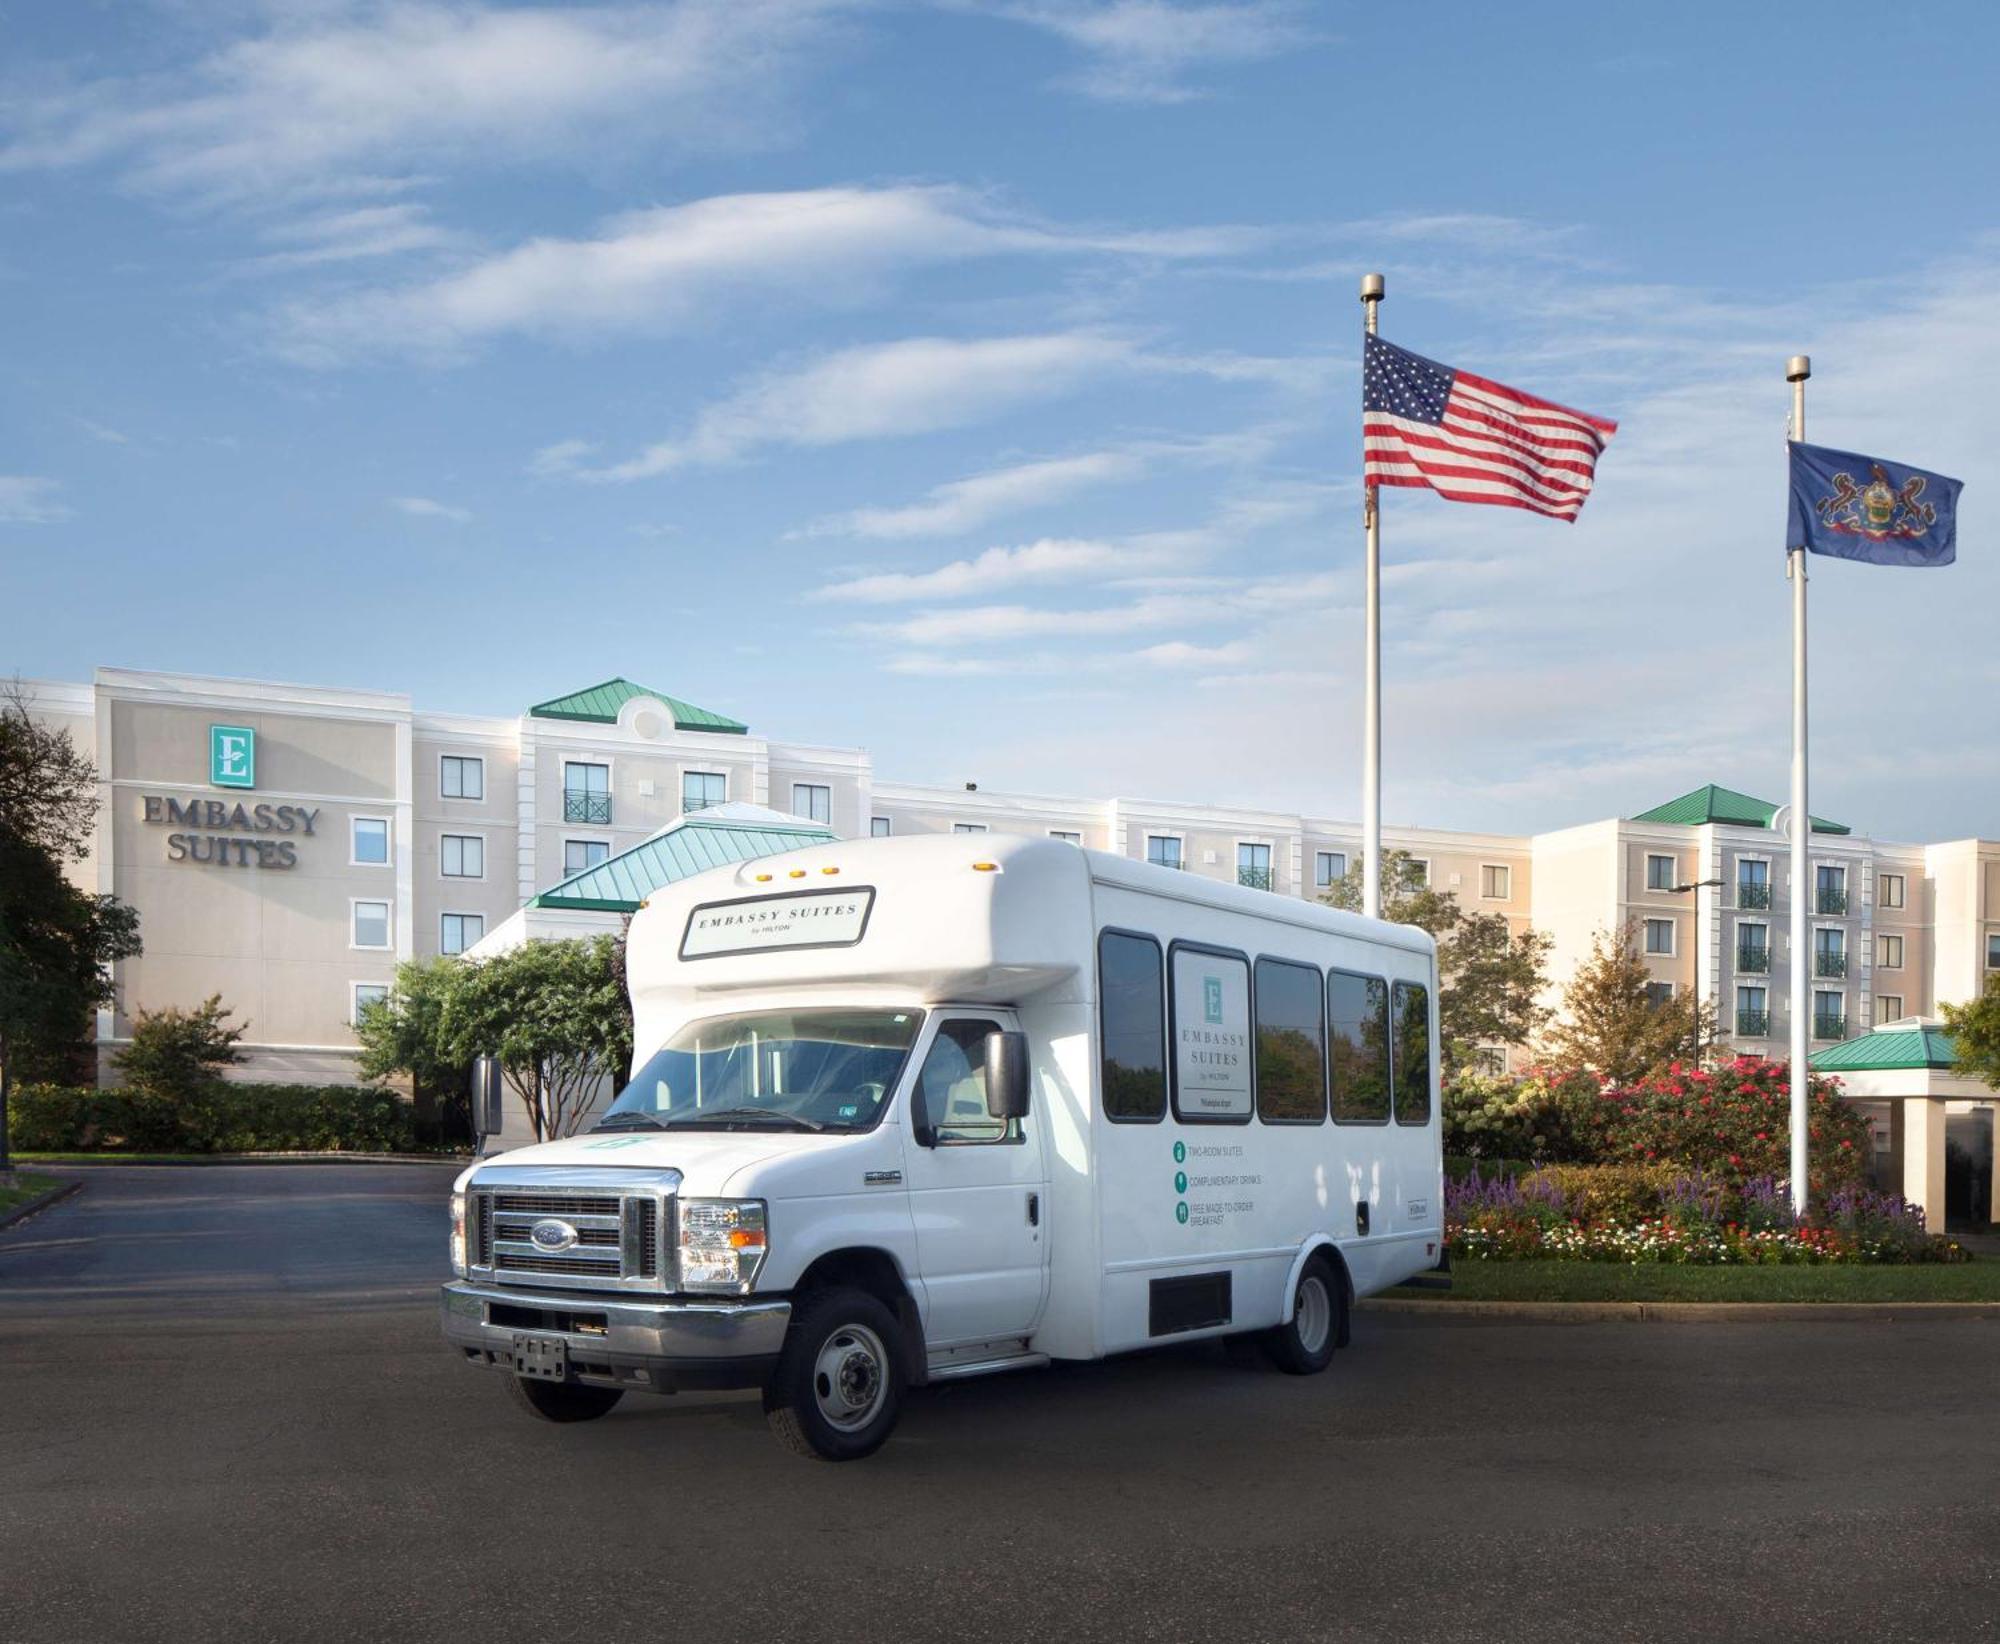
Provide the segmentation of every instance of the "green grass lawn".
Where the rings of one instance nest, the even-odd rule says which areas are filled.
[[[2000,1301],[2000,1259],[1988,1257],[1954,1265],[1721,1267],[1545,1261],[1476,1261],[1455,1264],[1451,1291],[1399,1288],[1385,1294],[1430,1299],[1517,1301],[1702,1301],[1813,1302]]]
[[[0,1186],[0,1213],[7,1212],[61,1184],[58,1178],[21,1172],[17,1172],[17,1186],[10,1188]]]

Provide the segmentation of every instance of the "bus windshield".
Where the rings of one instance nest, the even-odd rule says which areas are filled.
[[[600,1120],[599,1130],[778,1128],[844,1132],[873,1128],[883,1113],[924,1015],[916,1009],[800,1008],[711,1017],[688,1024],[644,1063]]]

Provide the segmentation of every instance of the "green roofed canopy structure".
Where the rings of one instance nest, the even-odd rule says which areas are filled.
[[[1955,1055],[1951,1039],[1943,1027],[1933,1022],[1916,1020],[1882,1027],[1830,1047],[1811,1058],[1813,1071],[1832,1074],[1912,1070],[1952,1071],[1955,1066]]]
[[[1633,820],[1691,825],[1716,823],[1770,829],[1778,806],[1714,784],[1709,784],[1637,815]],[[1849,826],[1813,817],[1813,832],[1844,836],[1852,831]]]
[[[711,868],[835,841],[838,836],[826,826],[746,803],[731,802],[684,816],[640,843],[556,884],[530,899],[527,908],[632,914],[652,891]]]
[[[533,706],[529,711],[531,717],[612,724],[617,723],[621,709],[634,698],[656,699],[670,710],[676,730],[744,736],[749,728],[744,723],[619,677]]]

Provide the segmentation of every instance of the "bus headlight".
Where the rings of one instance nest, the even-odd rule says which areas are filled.
[[[451,1196],[450,1205],[451,1228],[449,1245],[451,1266],[455,1276],[464,1277],[467,1273],[465,1222],[466,1205],[464,1193],[454,1191]]]
[[[687,1291],[747,1293],[752,1289],[767,1252],[766,1204],[760,1200],[708,1199],[681,1199],[678,1217],[678,1288]]]

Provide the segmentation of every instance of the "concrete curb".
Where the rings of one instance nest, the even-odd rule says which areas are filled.
[[[118,1166],[129,1168],[166,1168],[288,1164],[301,1165],[355,1163],[411,1165],[465,1165],[477,1162],[473,1155],[330,1152],[193,1154],[169,1157],[124,1158],[112,1152],[87,1159],[65,1157],[59,1160],[43,1161],[29,1157],[21,1162],[20,1168],[73,1170]]]
[[[81,1179],[62,1182],[33,1199],[8,1211],[0,1212],[0,1231],[5,1229],[79,1192],[85,1184]]]
[[[1870,1303],[1672,1302],[1520,1302],[1423,1299],[1379,1296],[1364,1299],[1356,1305],[1363,1311],[1481,1321],[1493,1324],[1631,1322],[1887,1322],[1922,1319],[1978,1319],[2000,1321],[2000,1302],[1903,1301]]]

